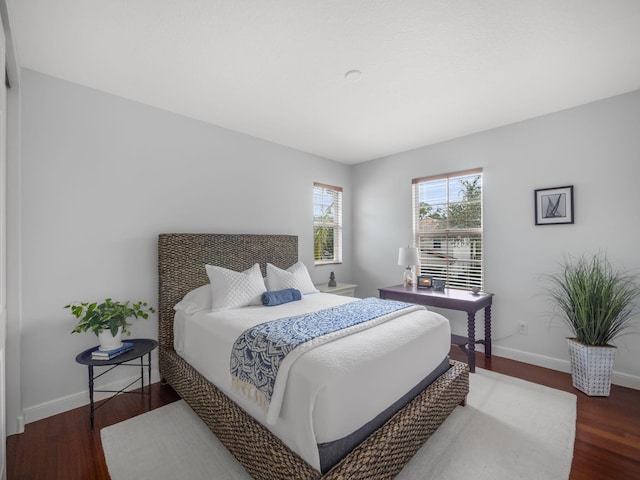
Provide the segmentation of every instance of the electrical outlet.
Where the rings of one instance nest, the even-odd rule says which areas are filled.
[[[517,332],[518,334],[527,335],[528,333],[528,323],[524,321],[519,321],[518,324],[518,328]]]

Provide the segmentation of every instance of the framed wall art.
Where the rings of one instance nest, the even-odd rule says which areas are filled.
[[[560,187],[538,189],[534,191],[535,209],[535,225],[570,224],[574,223],[573,185]]]

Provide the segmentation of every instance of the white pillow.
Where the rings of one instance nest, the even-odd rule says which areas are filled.
[[[196,312],[204,310],[211,310],[212,306],[212,292],[210,284],[206,284],[187,293],[179,303],[174,306],[174,311],[183,311],[188,314],[196,313]]]
[[[261,296],[266,290],[265,285],[258,262],[244,272],[238,272],[220,267],[216,266],[206,265],[205,268],[211,284],[212,302],[211,310],[215,312],[225,310],[253,305],[262,305],[261,300]]]
[[[267,274],[266,279],[267,290],[274,291],[292,288],[299,290],[303,294],[317,293],[318,289],[314,285],[306,267],[300,260],[285,271],[267,262],[266,269]]]

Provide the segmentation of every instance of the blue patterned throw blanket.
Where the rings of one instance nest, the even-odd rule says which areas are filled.
[[[279,414],[289,369],[296,358],[306,351],[336,339],[374,326],[411,311],[424,309],[424,307],[402,302],[385,300],[372,297],[317,311],[291,317],[279,319],[257,325],[243,332],[234,343],[231,354],[230,367],[233,388],[252,398],[267,410],[267,423],[275,423]]]

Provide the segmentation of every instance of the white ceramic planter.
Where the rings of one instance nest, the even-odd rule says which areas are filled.
[[[610,346],[588,346],[583,344],[572,338],[567,338],[568,343],[573,386],[590,396],[609,396],[614,359],[616,347]]]
[[[122,340],[121,342],[122,332],[122,327],[119,327],[116,335],[114,336],[112,335],[110,330],[105,330],[98,334],[99,344],[100,344],[99,349],[103,351],[106,351],[118,348],[122,346]]]

